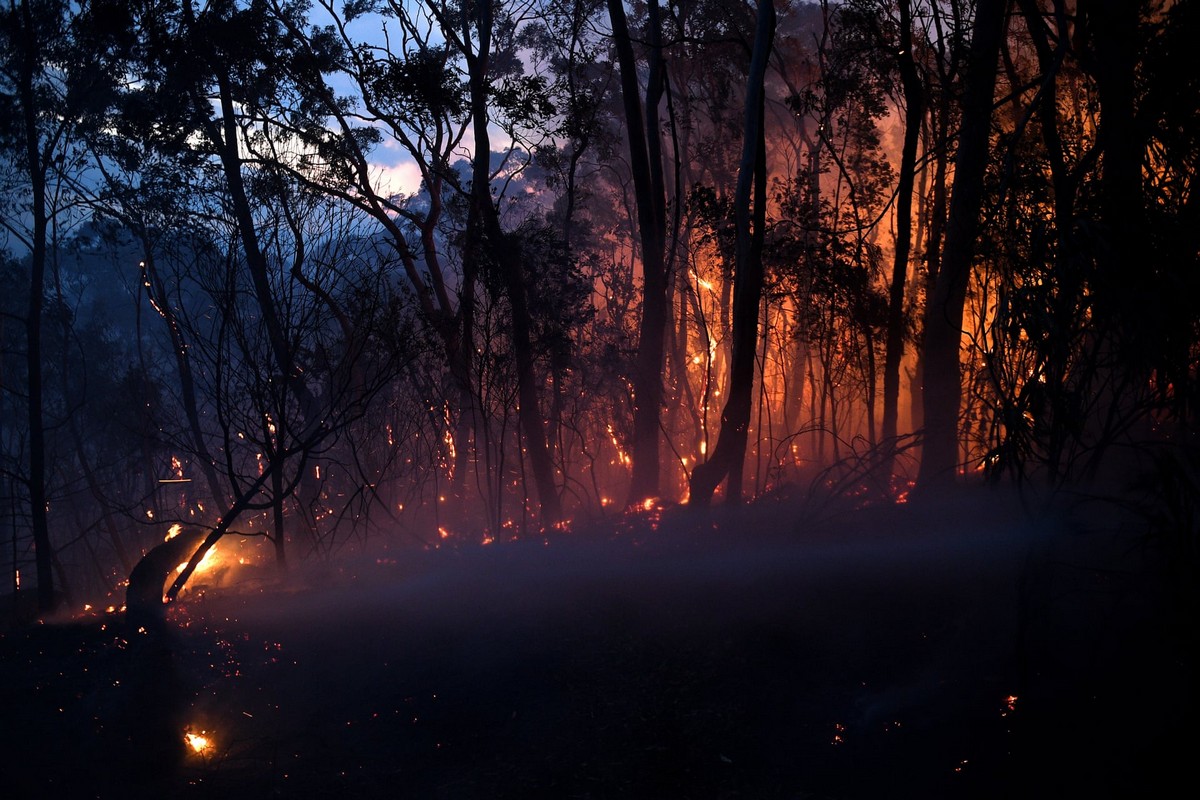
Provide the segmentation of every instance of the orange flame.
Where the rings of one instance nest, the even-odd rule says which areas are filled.
[[[194,733],[189,731],[184,733],[184,738],[187,744],[195,754],[203,754],[212,748],[213,744],[209,734],[205,731]]]

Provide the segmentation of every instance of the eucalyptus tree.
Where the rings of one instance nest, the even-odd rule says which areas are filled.
[[[463,497],[472,463],[478,417],[473,379],[476,273],[459,271],[452,245],[454,234],[447,207],[459,194],[456,158],[461,155],[470,117],[465,90],[454,56],[440,34],[437,21],[419,5],[382,2],[335,3],[319,0],[311,24],[290,5],[272,2],[273,15],[288,32],[298,55],[289,68],[302,96],[295,102],[276,108],[268,124],[302,144],[285,158],[268,155],[297,179],[366,213],[386,234],[421,312],[421,318],[441,343],[450,385],[445,390],[453,430],[451,484],[455,497]],[[419,174],[420,187],[395,185],[375,165],[371,152],[382,144],[396,147]],[[381,36],[361,40],[356,28],[377,23]]]
[[[883,400],[881,438],[889,447],[899,431],[898,425],[901,363],[904,355],[907,321],[905,310],[905,291],[912,249],[913,205],[919,141],[925,118],[925,89],[915,52],[913,10],[913,0],[896,0],[897,16],[894,41],[889,41],[891,51],[895,53],[895,68],[899,77],[900,99],[903,109],[903,140],[898,169],[895,208],[895,243],[889,291],[883,383]]]
[[[29,259],[28,305],[24,318],[27,394],[28,462],[23,481],[27,487],[38,582],[38,606],[43,612],[51,609],[55,601],[53,571],[54,554],[47,514],[47,470],[43,330],[51,241],[58,226],[67,226],[76,209],[69,184],[63,176],[79,169],[80,134],[113,90],[115,55],[130,41],[105,41],[98,35],[109,11],[118,11],[107,2],[76,4],[54,0],[10,0],[0,7],[0,157],[4,162],[3,208],[0,221],[9,238]]]
[[[756,24],[745,97],[745,120],[742,152],[734,201],[736,224],[736,253],[733,330],[733,351],[727,400],[722,413],[721,430],[716,447],[709,460],[697,466],[691,475],[689,503],[707,505],[718,483],[726,479],[726,501],[737,504],[742,498],[743,470],[752,403],[751,399],[759,340],[759,320],[763,281],[763,250],[766,223],[767,173],[765,118],[765,76],[774,41],[777,14],[773,0],[760,0],[756,12]]]
[[[305,86],[306,102],[282,111],[273,124],[285,126],[311,149],[292,169],[299,178],[368,212],[388,233],[426,319],[443,343],[449,374],[457,393],[451,411],[456,418],[454,495],[462,497],[482,426],[474,375],[477,287],[492,274],[501,281],[508,308],[508,336],[516,368],[523,457],[530,459],[544,524],[555,524],[561,516],[552,456],[543,428],[527,292],[521,269],[520,242],[504,226],[499,205],[504,187],[528,166],[544,122],[554,111],[547,100],[547,78],[524,71],[519,52],[526,8],[487,3],[430,3],[371,2],[351,4],[341,10],[324,1],[320,9],[332,23],[305,31],[284,8],[276,12],[294,37],[305,60],[295,62],[298,84]],[[378,185],[369,154],[384,138],[397,145],[421,176],[420,193],[398,193]],[[381,21],[382,38],[358,40],[351,24],[368,16]],[[506,151],[497,157],[492,148],[492,125],[504,131]],[[354,87],[348,96],[337,96],[330,86],[337,79]],[[455,219],[456,208],[466,209],[462,219]]]
[[[509,304],[512,346],[516,365],[518,389],[518,415],[537,490],[543,526],[557,526],[563,518],[550,450],[544,429],[534,363],[533,335],[527,284],[523,276],[519,241],[502,227],[499,210],[492,197],[491,134],[489,129],[494,116],[509,117],[509,135],[536,118],[549,116],[552,110],[544,105],[544,77],[524,74],[514,62],[516,41],[511,36],[518,23],[511,9],[495,8],[491,0],[477,0],[471,7],[456,9],[433,3],[430,10],[440,21],[444,35],[461,56],[466,68],[473,145],[471,178],[464,259],[466,269],[484,269],[486,260],[493,260],[504,284]]]
[[[981,377],[968,397],[980,419],[968,452],[993,478],[1006,477],[1057,486],[1097,475],[1130,452],[1162,458],[1161,441],[1194,416],[1195,365],[1197,318],[1193,305],[1180,300],[1194,288],[1195,248],[1184,176],[1193,169],[1196,126],[1195,82],[1173,82],[1198,19],[1193,11],[1167,4],[1147,4],[1140,9],[1079,7],[1077,17],[1064,2],[1021,1],[1004,60],[1006,76],[1014,89],[1004,101],[1004,122],[986,188],[992,213],[983,234],[980,270],[994,311],[985,340],[971,347]],[[1133,235],[1126,222],[1141,215],[1145,221]],[[1140,177],[1131,174],[1127,159],[1141,162]]]
[[[924,347],[925,370],[924,405],[925,432],[917,487],[923,491],[935,490],[953,482],[959,462],[959,413],[962,396],[960,357],[964,305],[980,219],[985,171],[989,160],[991,124],[998,58],[1007,23],[1007,0],[979,0],[975,10],[969,59],[962,99],[962,118],[954,176],[954,184],[941,263],[928,303]]]
[[[382,381],[362,376],[361,367],[372,347],[372,328],[347,319],[339,301],[335,275],[313,270],[305,248],[308,232],[302,197],[289,188],[287,170],[256,155],[280,141],[268,124],[269,110],[298,97],[288,64],[302,58],[266,3],[215,2],[198,7],[186,0],[180,3],[134,3],[123,7],[117,28],[135,44],[122,66],[130,82],[113,102],[110,130],[97,141],[96,168],[107,171],[102,211],[132,226],[145,245],[144,281],[168,329],[182,375],[192,375],[192,363],[201,361],[200,392],[208,396],[213,429],[199,431],[200,411],[184,398],[195,448],[207,466],[220,462],[224,489],[212,487],[221,511],[209,535],[171,591],[176,594],[207,550],[248,510],[272,504],[281,526],[281,498],[299,490],[301,508],[312,509],[323,496],[310,463],[363,411]],[[213,313],[189,315],[153,259],[163,246],[161,226],[171,217],[149,213],[133,182],[112,179],[117,170],[138,171],[141,189],[165,181],[165,197],[177,198],[168,185],[202,173],[206,180],[193,186],[196,197],[174,203],[205,222],[201,244],[198,274],[177,276],[196,283]],[[261,430],[270,457],[261,469],[246,467],[248,433]],[[321,349],[336,341],[343,357],[331,366],[320,359]],[[284,541],[279,527],[273,536],[281,561]],[[319,535],[311,512],[305,516],[314,540]]]
[[[632,475],[626,504],[635,505],[660,495],[660,425],[663,390],[662,375],[667,317],[667,208],[659,109],[666,87],[661,10],[657,0],[649,2],[645,38],[648,71],[646,89],[642,92],[632,38],[623,0],[607,0],[614,48],[619,70],[631,171],[635,190],[643,285],[641,317],[632,375],[634,408],[633,413]]]

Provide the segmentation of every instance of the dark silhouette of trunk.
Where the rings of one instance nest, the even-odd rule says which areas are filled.
[[[734,203],[736,231],[736,247],[733,308],[733,337],[729,392],[722,414],[722,424],[716,447],[709,459],[696,467],[691,476],[689,503],[706,506],[722,479],[726,479],[726,502],[737,503],[742,499],[744,462],[752,403],[756,355],[759,341],[758,326],[763,278],[762,254],[764,235],[766,198],[766,167],[764,77],[774,38],[776,16],[774,0],[760,0],[745,101],[745,130]]]
[[[1079,20],[1091,36],[1091,65],[1102,115],[1097,133],[1097,143],[1102,153],[1101,178],[1101,193],[1104,203],[1103,220],[1107,228],[1114,257],[1103,264],[1109,273],[1105,276],[1106,288],[1120,298],[1119,304],[1136,314],[1145,308],[1130,292],[1136,293],[1145,282],[1134,277],[1140,269],[1133,252],[1141,240],[1142,149],[1135,123],[1135,81],[1137,62],[1139,11],[1137,3],[1113,3],[1092,1],[1080,4],[1085,15]]]
[[[952,484],[958,464],[958,418],[962,393],[959,356],[966,291],[974,254],[983,194],[983,179],[990,151],[989,142],[997,59],[1005,27],[1007,0],[980,0],[977,6],[964,92],[959,144],[942,261],[929,302],[924,344],[924,411],[925,433],[917,487],[923,492]]]
[[[928,138],[933,144],[932,149],[934,164],[928,215],[925,251],[925,260],[923,324],[919,333],[912,382],[912,393],[913,423],[914,429],[919,430],[924,427],[924,381],[925,367],[924,333],[930,323],[930,310],[938,273],[940,272],[945,226],[947,199],[946,183],[949,158],[945,146],[947,135],[949,109],[942,103],[941,109],[931,114],[931,128]]]
[[[1057,328],[1062,331],[1075,330],[1075,318],[1081,289],[1079,272],[1073,265],[1075,256],[1073,243],[1074,211],[1077,181],[1067,163],[1058,121],[1058,89],[1057,76],[1068,49],[1069,39],[1062,36],[1054,48],[1036,0],[1018,0],[1038,58],[1042,79],[1037,108],[1046,158],[1049,163],[1054,194],[1054,217],[1056,237],[1055,268],[1060,287],[1051,305]],[[1052,354],[1046,366],[1046,385],[1053,404],[1054,417],[1066,424],[1049,425],[1049,439],[1046,446],[1046,461],[1051,485],[1057,481],[1072,421],[1068,418],[1072,411],[1063,403],[1063,392],[1069,371],[1069,336],[1058,336],[1051,342]],[[1060,30],[1067,30],[1066,10],[1061,0],[1054,0],[1056,27]]]
[[[1084,64],[1094,78],[1101,115],[1095,141],[1100,152],[1100,213],[1104,242],[1098,262],[1099,279],[1096,294],[1096,314],[1099,326],[1120,332],[1115,347],[1123,369],[1135,385],[1146,385],[1151,370],[1161,363],[1165,348],[1156,335],[1165,313],[1161,300],[1154,297],[1158,269],[1145,265],[1153,243],[1146,235],[1142,179],[1144,148],[1136,117],[1136,81],[1139,40],[1139,8],[1137,3],[1109,3],[1092,0],[1080,3],[1078,25],[1088,45]],[[1110,419],[1124,418],[1126,412],[1114,408],[1109,414]]]
[[[905,126],[897,188],[895,254],[889,292],[889,303],[883,380],[882,440],[887,447],[896,437],[898,430],[898,403],[900,387],[900,369],[904,351],[904,300],[912,236],[912,204],[915,180],[917,151],[925,105],[923,88],[912,53],[912,28],[910,0],[901,0],[899,4],[900,16],[900,34],[898,64],[905,100]]]
[[[283,475],[282,468],[272,470],[272,501],[271,506],[272,512],[273,532],[270,538],[274,549],[277,568],[282,571],[287,569],[284,503],[285,497]],[[271,453],[272,456],[277,457],[277,453]]]
[[[532,337],[532,327],[518,241],[503,231],[496,206],[491,196],[490,177],[490,136],[488,130],[488,77],[492,16],[490,0],[479,0],[476,4],[478,39],[473,54],[463,41],[468,70],[475,152],[474,156],[468,231],[470,239],[466,259],[480,259],[485,248],[492,254],[500,271],[509,300],[511,317],[510,327],[518,381],[518,416],[538,495],[542,526],[555,526],[562,520],[561,506],[554,476],[554,467],[540,409]]]
[[[47,252],[48,213],[47,206],[47,165],[41,149],[38,119],[38,99],[35,92],[35,76],[40,66],[41,56],[33,13],[27,1],[21,4],[21,23],[27,35],[19,76],[25,155],[30,182],[32,227],[30,266],[30,294],[26,321],[28,390],[29,464],[28,485],[31,521],[35,552],[38,610],[43,613],[52,611],[56,605],[53,572],[54,555],[49,535],[45,478],[45,432],[43,403],[42,330]]]
[[[144,627],[149,631],[160,631],[165,624],[166,605],[164,601],[166,580],[179,565],[187,562],[205,540],[204,530],[184,531],[151,548],[138,562],[130,572],[126,592],[125,615],[130,627]]]
[[[634,407],[631,482],[627,502],[631,506],[660,494],[659,434],[663,392],[662,373],[667,315],[667,288],[665,254],[666,228],[666,201],[657,110],[665,79],[662,60],[660,12],[656,0],[649,3],[649,67],[644,116],[642,111],[636,64],[622,0],[607,0],[619,70],[637,212],[644,285],[638,347],[633,371]]]

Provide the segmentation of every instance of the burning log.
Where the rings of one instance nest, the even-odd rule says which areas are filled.
[[[141,626],[150,629],[160,627],[165,623],[166,602],[164,592],[165,583],[175,572],[181,563],[186,563],[205,539],[205,531],[176,532],[166,540],[148,551],[134,567],[130,574],[126,595],[126,620],[133,627]]]

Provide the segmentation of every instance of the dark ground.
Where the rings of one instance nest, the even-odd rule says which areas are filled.
[[[1056,519],[1028,525],[1013,504],[975,497],[932,509],[905,507],[802,519],[794,509],[750,509],[709,519],[685,512],[623,525],[619,535],[571,534],[550,540],[402,555],[296,579],[286,588],[214,592],[173,609],[174,633],[165,641],[126,631],[118,618],[17,628],[0,637],[0,796],[26,798],[1039,798],[1170,797],[1177,779],[1189,784],[1198,741],[1187,618],[1154,546],[1139,531],[1101,516],[1080,528]],[[185,751],[184,729],[209,732],[214,746],[201,754]]]

